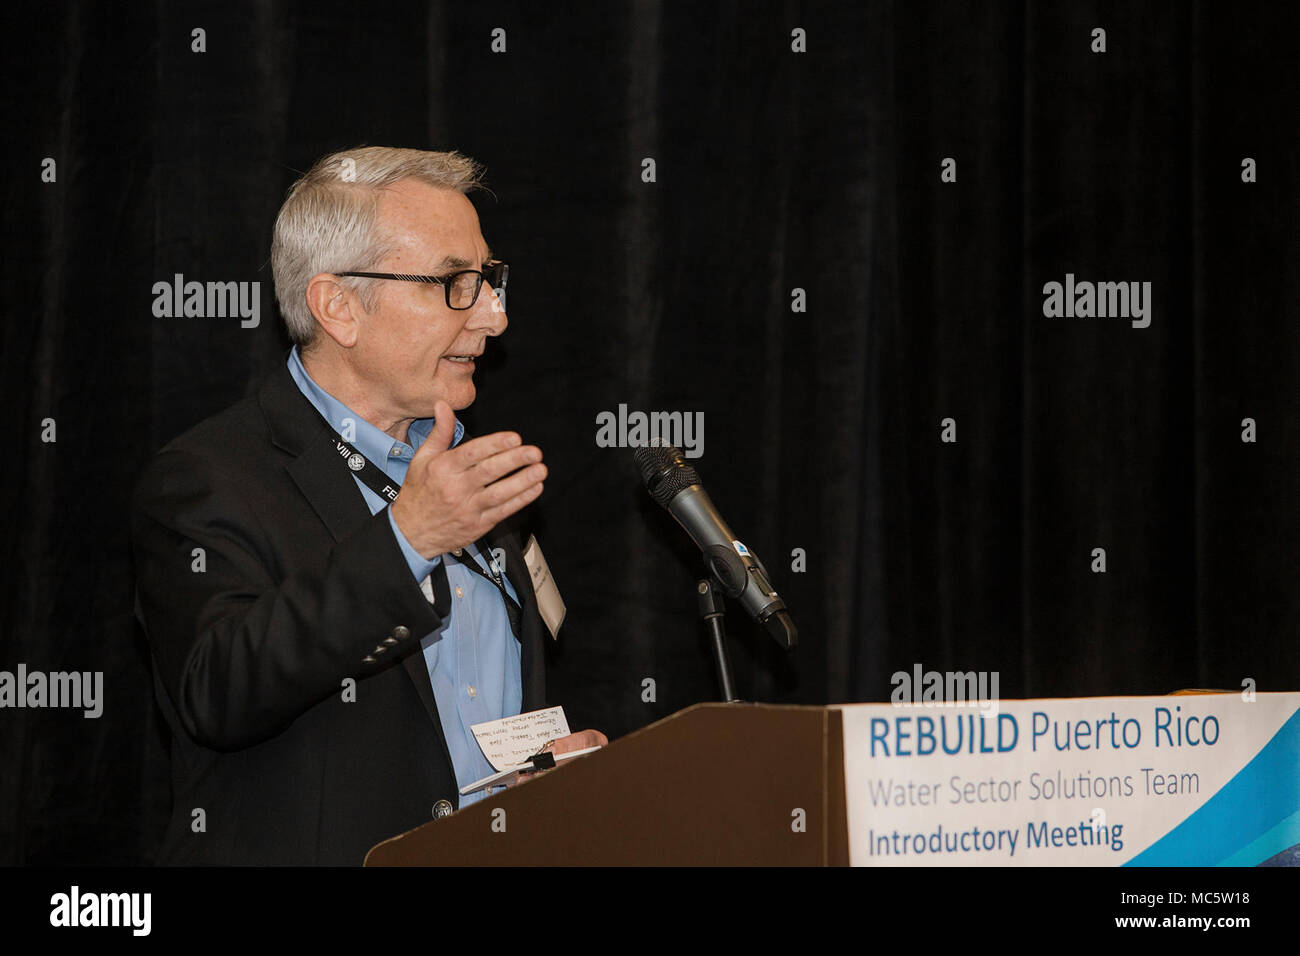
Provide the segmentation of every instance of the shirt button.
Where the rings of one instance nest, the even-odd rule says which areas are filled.
[[[477,693],[476,688],[472,684],[467,687],[469,697],[475,698]]]
[[[463,598],[464,594],[464,589],[460,586],[456,586],[456,596],[459,598]]]
[[[403,448],[399,445],[394,445],[391,451],[391,455],[395,457],[401,457],[403,454]]]

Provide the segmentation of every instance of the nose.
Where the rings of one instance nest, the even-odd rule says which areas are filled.
[[[497,336],[502,334],[508,326],[508,320],[502,298],[497,295],[497,291],[484,282],[478,299],[473,308],[471,326],[476,330],[481,330],[490,335]]]

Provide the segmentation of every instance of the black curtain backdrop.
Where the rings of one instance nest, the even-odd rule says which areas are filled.
[[[788,656],[736,609],[727,618],[740,693],[748,699],[811,704],[888,699],[895,670],[996,670],[1002,697],[1156,694],[1183,687],[1298,689],[1298,410],[1296,5],[1204,3],[485,3],[171,3],[6,5],[3,382],[10,431],[5,453],[0,669],[103,671],[103,717],[68,710],[0,709],[0,863],[148,863],[169,804],[165,740],[155,714],[146,648],[133,622],[127,500],[144,462],[167,440],[247,394],[287,353],[268,262],[272,223],[287,187],[320,154],[362,143],[460,150],[485,163],[494,195],[475,198],[489,243],[511,266],[508,333],[492,345],[467,422],[478,433],[510,427],[544,448],[552,473],[534,518],[569,611],[548,687],[573,722],[618,736],[718,693],[693,595],[699,554],[641,488],[629,450],[596,445],[596,415],[617,409],[703,412],[705,485],[744,541],[761,554],[801,628],[802,644]],[[261,324],[243,329],[238,318],[155,318],[152,286],[179,273],[193,281],[260,281]],[[1151,323],[1043,316],[1043,283],[1077,279],[1152,283]],[[792,30],[806,30],[806,53],[792,51]],[[1106,53],[1092,52],[1094,28],[1105,29]]]

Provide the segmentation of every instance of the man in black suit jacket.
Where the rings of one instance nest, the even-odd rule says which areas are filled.
[[[172,734],[173,811],[160,862],[359,864],[371,845],[458,806],[458,781],[420,641],[440,628],[452,612],[445,593],[431,603],[412,568],[478,542],[504,551],[506,575],[521,606],[517,631],[522,711],[544,707],[543,632],[528,568],[508,521],[542,492],[541,451],[506,431],[452,444],[453,412],[474,400],[473,357],[507,325],[503,307],[481,275],[490,256],[465,193],[477,183],[477,168],[462,156],[372,147],[324,158],[294,187],[277,221],[273,260],[280,306],[312,381],[402,446],[417,422],[432,430],[415,451],[393,505],[374,513],[336,448],[338,437],[285,367],[271,374],[250,397],[171,442],[152,462],[138,486],[133,513],[139,610],[152,646],[157,697]],[[557,753],[605,741],[590,730],[556,743]],[[425,583],[447,581],[444,561]],[[340,274],[359,267],[370,277]]]

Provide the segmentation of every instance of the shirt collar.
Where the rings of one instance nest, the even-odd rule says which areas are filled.
[[[302,363],[297,345],[290,352],[287,365],[291,375],[303,394],[337,432],[347,439],[350,431],[355,437],[348,439],[353,446],[371,461],[380,466],[390,458],[409,460],[431,431],[435,420],[431,418],[414,420],[408,428],[408,442],[398,441],[363,418],[318,385],[310,376]],[[464,425],[456,419],[452,446],[457,445],[463,439]]]

